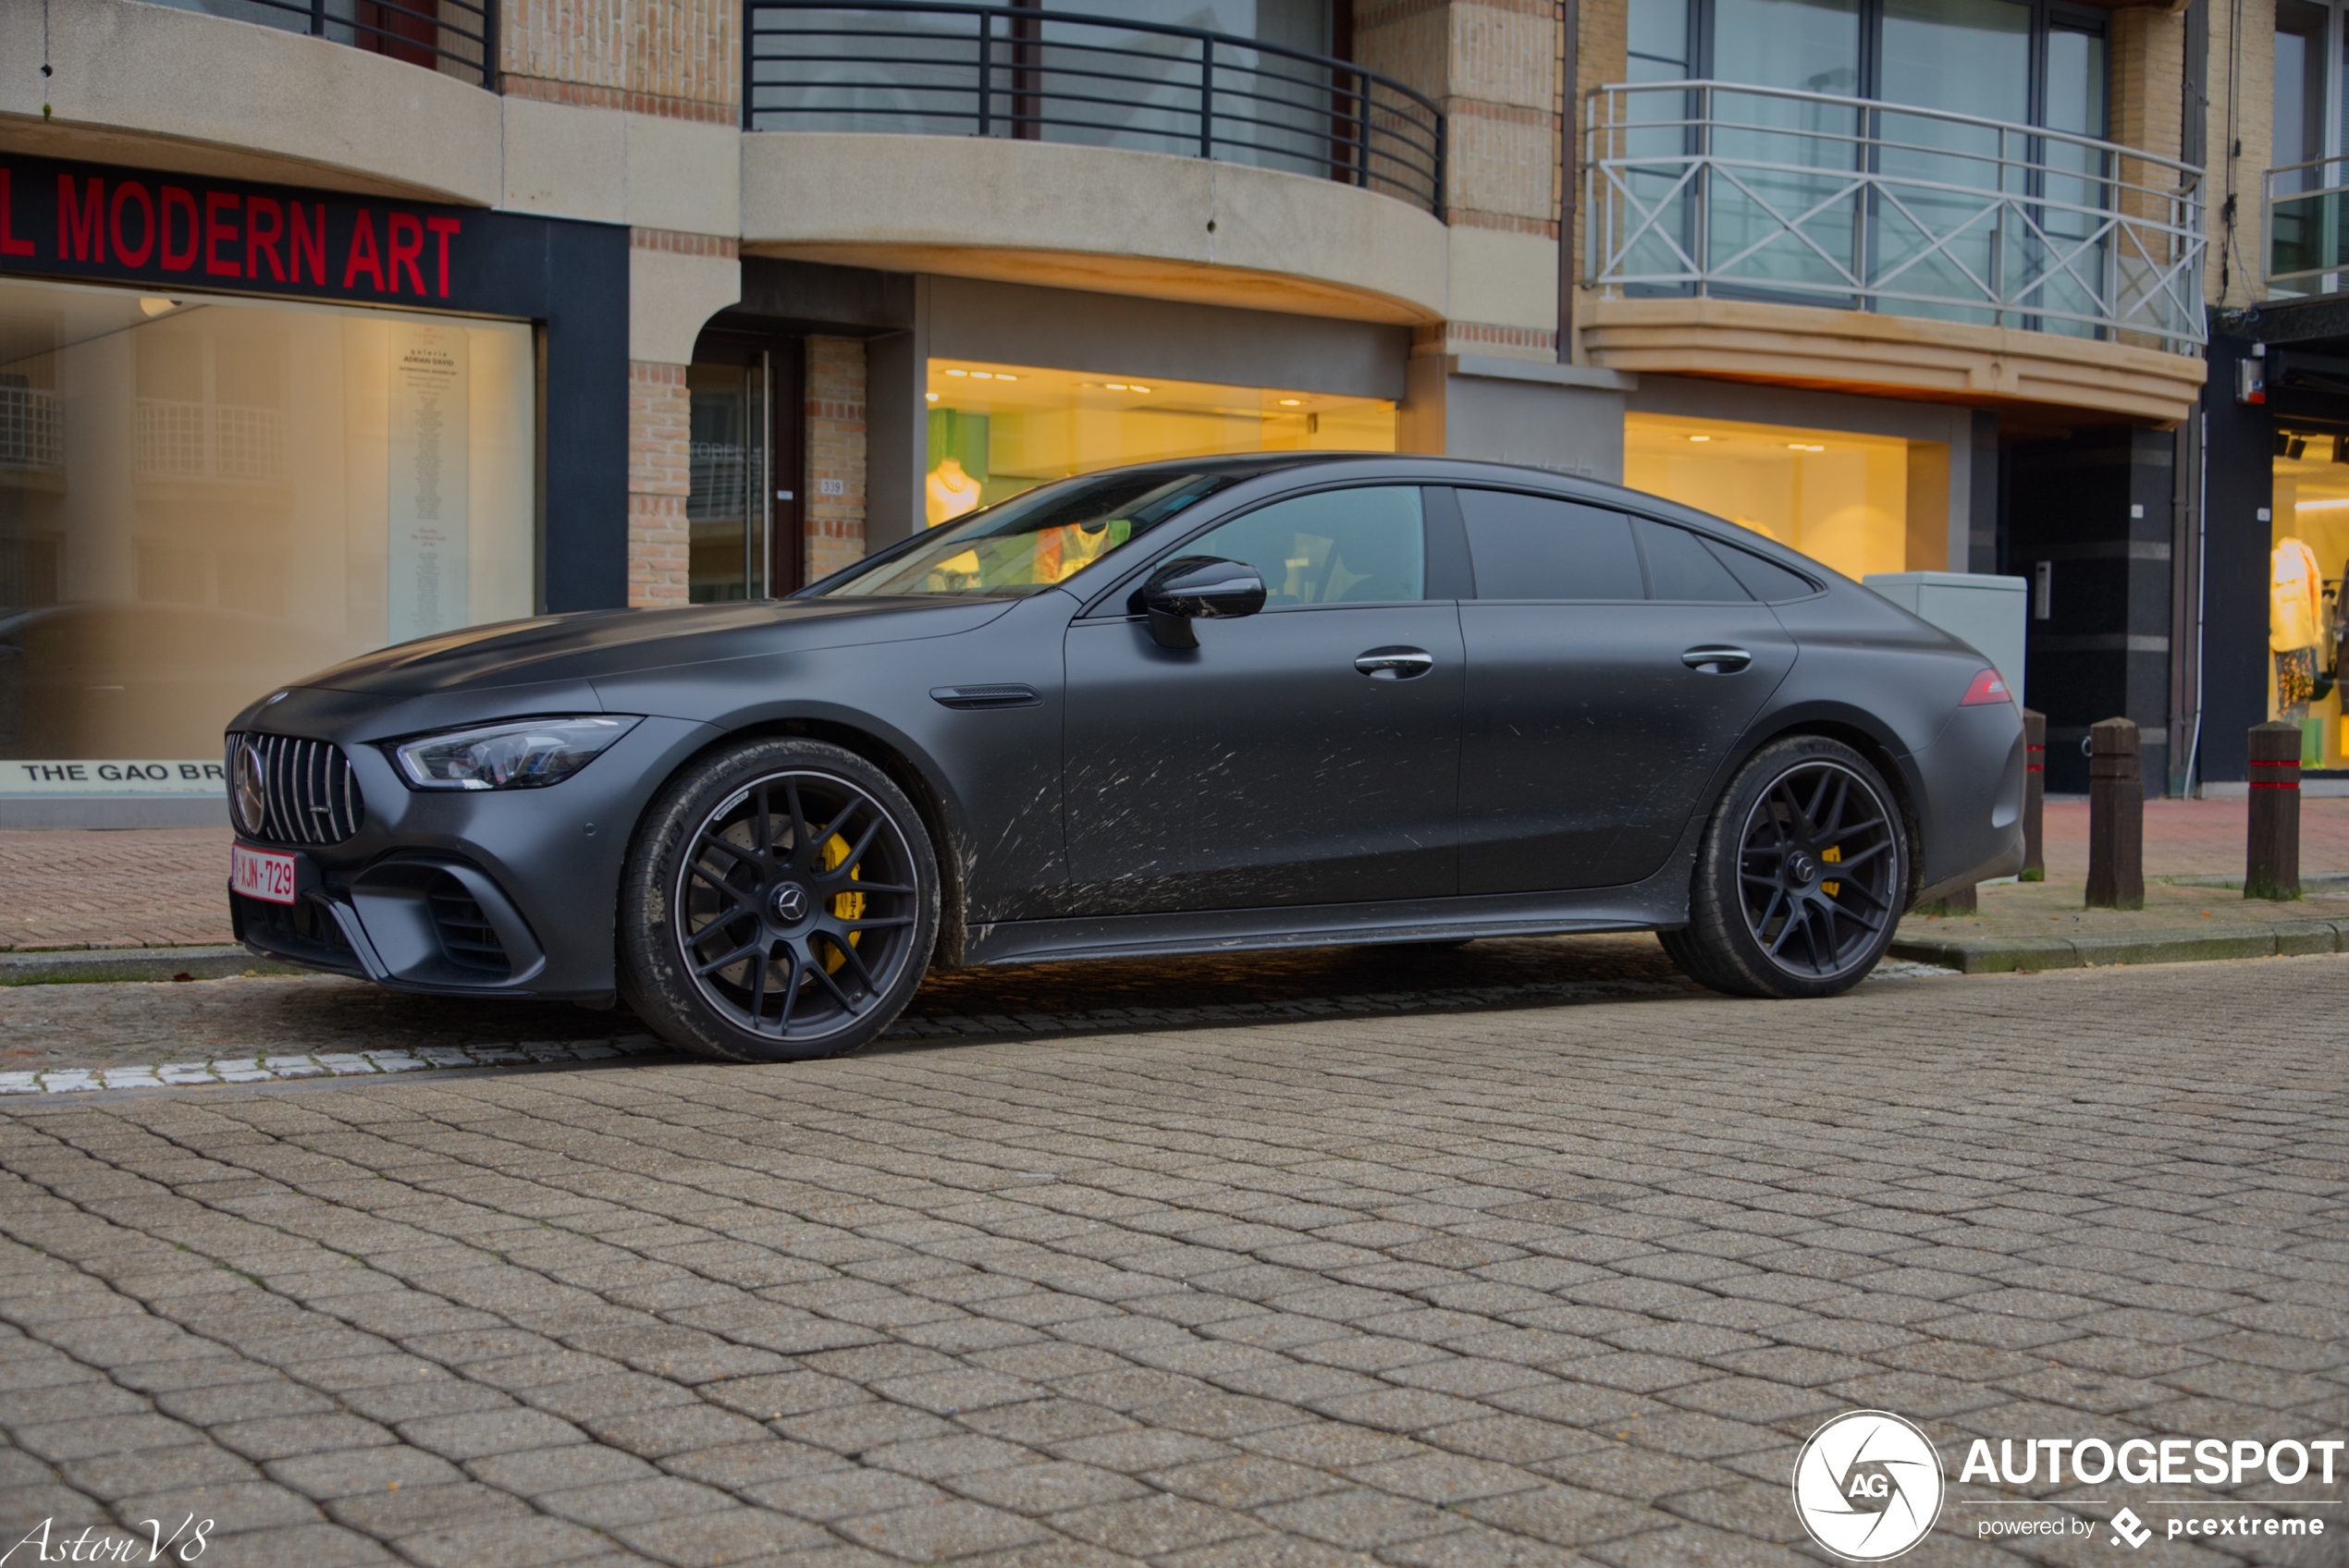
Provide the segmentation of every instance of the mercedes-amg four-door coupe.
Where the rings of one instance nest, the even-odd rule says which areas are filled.
[[[1998,672],[1975,650],[1765,536],[1640,493],[1531,470],[1439,459],[1287,454],[1157,463],[1052,482],[913,537],[781,601],[551,616],[424,639],[345,663],[256,701],[228,731],[235,930],[257,952],[411,991],[623,1002],[680,1047],[732,1060],[800,1060],[853,1049],[887,1027],[931,967],[1649,928],[1691,976],[1729,993],[1789,998],[1839,994],[1869,974],[1915,900],[2018,869],[2024,765],[2020,713]]]

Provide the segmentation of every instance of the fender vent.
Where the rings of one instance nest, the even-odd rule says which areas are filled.
[[[434,880],[425,898],[445,956],[455,965],[503,977],[510,973],[510,958],[500,937],[475,899],[456,877],[444,874]]]

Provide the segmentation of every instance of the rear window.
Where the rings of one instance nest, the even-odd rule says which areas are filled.
[[[1707,549],[1705,542],[1690,530],[1641,518],[1635,523],[1648,566],[1653,596],[1659,601],[1749,603],[1751,595],[1726,566]]]
[[[1760,556],[1708,538],[1704,544],[1754,598],[1774,603],[1805,597],[1819,591],[1816,583]]]
[[[1478,598],[1518,600],[1641,600],[1647,596],[1630,518],[1624,513],[1555,498],[1504,491],[1463,489],[1457,492],[1471,555]]]

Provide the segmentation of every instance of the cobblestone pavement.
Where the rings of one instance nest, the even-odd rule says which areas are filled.
[[[1978,1539],[1983,1520],[2057,1517],[2060,1506],[1980,1507],[2054,1494],[2097,1521],[2123,1501],[2159,1528],[2197,1488],[2003,1487],[1957,1479],[1972,1438],[2338,1437],[2349,1416],[2349,957],[1876,984],[1829,1004],[1762,1004],[1705,996],[1061,1038],[910,1042],[841,1061],[766,1070],[675,1064],[7,1102],[0,1112],[0,1535],[104,1522],[211,1520],[203,1564],[605,1564],[1171,1568],[1670,1568],[1810,1563],[1786,1490],[1798,1442],[1826,1415],[1869,1405],[1916,1417],[1941,1446],[1953,1496],[1917,1564],[2137,1562],[2097,1532],[2057,1541]],[[2154,1541],[2143,1562],[2339,1563],[2343,1520],[2322,1537]],[[2264,1487],[2256,1472],[2234,1497],[2341,1500],[2349,1486]]]
[[[1358,948],[1230,957],[1026,966],[932,974],[893,1032],[900,1038],[1053,1035],[1275,1019],[1541,1006],[1597,998],[1684,994],[1694,989],[1648,935],[1483,941],[1461,949]],[[643,1027],[626,1012],[598,1012],[570,1005],[407,997],[363,983],[327,977],[266,976],[203,982],[0,987],[0,1070],[99,1067],[293,1051],[420,1050],[439,1047],[602,1043],[641,1035]]]
[[[229,829],[222,828],[99,831],[0,831],[0,950],[218,944],[230,941],[224,891]],[[2146,830],[2147,873],[2155,876],[2241,875],[2247,804],[2239,800],[2147,802]],[[2303,802],[2303,868],[2306,873],[2349,872],[2349,798],[2311,798]],[[2080,882],[2086,876],[2086,801],[2057,800],[2047,806],[2048,861],[2052,878]]]

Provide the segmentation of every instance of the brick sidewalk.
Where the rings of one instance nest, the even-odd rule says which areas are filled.
[[[230,830],[215,828],[117,831],[4,831],[0,841],[0,950],[154,947],[229,942],[224,888]],[[2243,800],[2182,801],[2149,801],[2145,819],[2148,876],[2240,875],[2247,805]],[[2303,802],[2303,872],[2349,872],[2349,799],[2311,799]],[[2082,882],[2086,873],[2087,802],[2055,801],[2047,806],[2048,876],[2057,881]]]
[[[226,889],[231,829],[221,827],[101,831],[0,831],[0,950],[183,946],[230,942]]]

